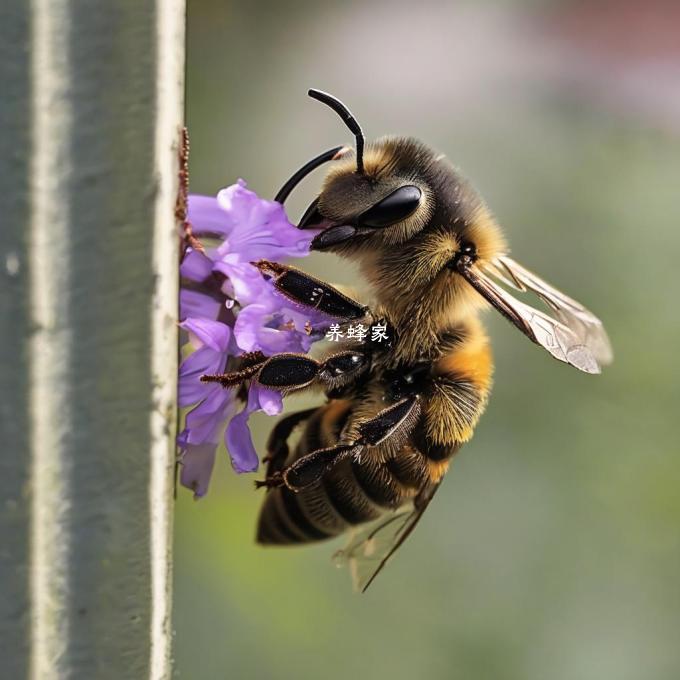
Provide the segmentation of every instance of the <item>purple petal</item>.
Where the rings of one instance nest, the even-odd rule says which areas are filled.
[[[222,308],[223,304],[213,298],[195,291],[186,289],[180,289],[180,319],[185,319],[189,317],[201,317],[216,320]]]
[[[180,483],[184,486],[194,491],[194,498],[197,499],[205,495],[207,492],[214,465],[216,448],[216,444],[204,444],[200,445],[189,445],[183,452],[181,459]]]
[[[214,233],[226,236],[231,230],[233,222],[221,207],[215,197],[206,196],[194,194],[190,194],[188,198],[188,212],[187,217],[195,234]]]
[[[180,275],[183,277],[193,281],[204,281],[212,272],[213,261],[209,257],[197,250],[190,249],[185,254],[180,265]]]
[[[250,430],[248,426],[248,421],[249,413],[245,410],[233,416],[227,427],[225,434],[225,443],[231,459],[233,468],[239,473],[256,471],[259,465],[259,460],[253,444]]]
[[[266,304],[273,309],[281,305],[281,296],[275,295],[273,284],[266,280],[257,268],[246,262],[242,262],[228,254],[225,259],[215,263],[214,269],[226,275],[230,281],[234,296],[242,306],[248,305],[256,302],[262,305]]]
[[[254,304],[248,306],[240,311],[237,317],[234,328],[234,336],[240,348],[245,351],[263,351],[267,356],[282,352],[297,352],[302,351],[302,345],[299,334],[290,330],[279,330],[265,326],[271,319],[271,315],[266,307]]]
[[[221,352],[225,352],[229,344],[229,340],[231,336],[231,330],[229,326],[220,322],[209,319],[201,318],[186,318],[179,326],[186,330],[196,338],[191,342],[196,346],[200,347],[204,345],[215,351]]]
[[[311,240],[317,233],[310,230],[299,230],[288,221],[283,206],[277,202],[264,200],[246,188],[245,182],[240,179],[238,183],[220,191],[217,196],[218,203],[234,222],[227,240],[218,250],[221,256],[229,253],[242,255],[244,260],[273,259],[289,256],[301,256],[308,253]]]
[[[188,446],[188,432],[186,427],[181,433],[177,435],[176,440],[178,446],[183,452]]]
[[[226,364],[227,354],[214,351],[209,346],[204,346],[189,355],[181,364],[179,368],[178,403],[181,407],[192,405],[206,398],[215,386],[214,384],[201,382],[200,377],[204,374],[222,373]]]
[[[252,304],[240,310],[234,326],[234,336],[240,348],[245,351],[255,351],[261,349],[258,342],[258,330],[264,323],[264,319],[268,316],[269,312],[267,308],[256,304]]]
[[[250,414],[260,409],[259,394],[260,389],[265,389],[260,387],[257,383],[251,382],[248,392],[247,401],[245,411]]]
[[[258,342],[264,354],[271,355],[283,352],[289,352],[298,353],[303,351],[303,347],[301,341],[302,335],[293,330],[279,330],[267,327],[259,329],[258,338]]]
[[[187,413],[185,420],[186,430],[186,441],[191,444],[214,443],[219,439],[221,429],[227,421],[233,410],[234,398],[233,390],[224,389],[219,385],[213,385],[214,389],[210,391],[204,400]]]
[[[282,308],[281,312],[284,317],[293,321],[296,329],[301,332],[305,332],[308,326],[314,329],[322,330],[325,332],[330,324],[337,323],[337,318],[332,317],[312,308],[306,308],[302,306],[293,306],[293,302],[284,299],[283,304],[287,306]],[[276,297],[283,298],[283,296],[275,292]]]
[[[257,395],[260,408],[269,416],[277,415],[283,411],[283,401],[281,393],[276,391],[259,386],[257,386]]]

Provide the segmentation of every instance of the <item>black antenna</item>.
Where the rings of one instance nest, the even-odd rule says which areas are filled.
[[[356,142],[357,164],[357,171],[360,175],[364,173],[363,158],[363,153],[365,141],[361,127],[355,118],[346,106],[339,100],[333,96],[325,92],[315,89],[309,89],[307,94],[311,97],[327,105],[335,111],[342,119],[350,130],[355,136]]]
[[[338,146],[324,152],[308,162],[295,173],[284,185],[275,196],[274,200],[283,204],[291,192],[300,182],[303,179],[315,169],[327,161],[335,160],[339,153],[346,147]]]

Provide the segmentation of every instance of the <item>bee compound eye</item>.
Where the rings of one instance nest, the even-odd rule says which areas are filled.
[[[358,225],[373,228],[384,228],[401,221],[410,216],[418,208],[422,195],[421,189],[413,185],[407,185],[399,188],[360,215],[357,219]]]

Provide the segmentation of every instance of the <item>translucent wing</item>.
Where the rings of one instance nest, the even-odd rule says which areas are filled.
[[[600,365],[606,365],[611,363],[613,359],[613,353],[609,339],[600,319],[578,302],[569,297],[509,257],[503,256],[496,259],[494,263],[499,276],[508,284],[521,291],[529,290],[534,292],[554,313],[559,320],[574,332],[582,344],[588,347]],[[508,278],[502,272],[507,272]]]
[[[600,320],[579,303],[565,295],[508,257],[503,256],[495,259],[493,263],[480,266],[462,260],[456,269],[489,302],[532,341],[543,347],[555,358],[588,373],[600,373],[602,365],[609,363],[612,358],[611,346]],[[529,290],[537,294],[554,314],[556,318],[517,299],[494,281],[493,278],[521,291]]]
[[[334,554],[333,558],[338,566],[345,566],[349,568],[355,590],[365,592],[381,570],[414,529],[437,490],[440,483],[426,485],[413,501],[405,506],[353,531],[346,546]]]

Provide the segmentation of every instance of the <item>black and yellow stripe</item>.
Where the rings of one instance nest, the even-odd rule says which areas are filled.
[[[341,534],[352,526],[373,520],[387,510],[396,508],[415,496],[425,483],[441,477],[442,461],[437,459],[442,451],[432,451],[433,457],[428,456],[429,450],[425,447],[425,453],[407,442],[396,455],[382,460],[385,452],[377,447],[365,449],[359,460],[346,460],[339,463],[318,482],[295,493],[284,486],[268,490],[259,518],[257,539],[260,544],[300,544],[327,539]],[[310,418],[297,447],[287,464],[315,450],[335,443],[349,413],[349,403],[341,408],[333,401],[320,409]]]

